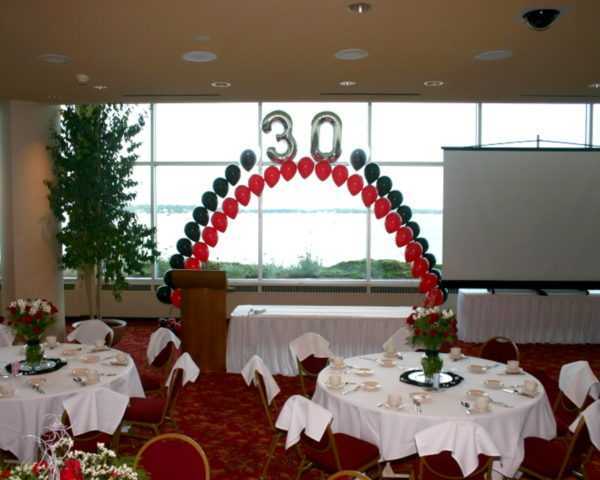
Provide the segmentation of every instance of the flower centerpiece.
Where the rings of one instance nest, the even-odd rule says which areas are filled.
[[[16,334],[24,338],[26,342],[26,362],[31,366],[38,364],[43,360],[43,352],[40,343],[41,336],[44,332],[55,320],[54,316],[58,310],[49,300],[39,299],[18,299],[10,303],[8,307],[9,316],[4,322],[14,330]]]
[[[443,366],[443,362],[439,355],[439,351],[442,345],[455,342],[457,339],[457,331],[455,313],[451,310],[442,310],[436,306],[430,308],[420,307],[416,307],[413,312],[407,319],[407,323],[412,333],[409,340],[412,345],[424,348],[425,352],[425,356],[421,362],[427,383],[433,384],[434,375],[440,372]]]

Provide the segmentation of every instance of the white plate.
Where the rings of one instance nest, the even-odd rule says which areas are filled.
[[[353,373],[360,376],[369,376],[374,374],[374,372],[372,369],[368,368],[355,368],[354,370],[353,368]]]
[[[495,381],[498,383],[487,383],[490,382],[492,380],[496,380],[494,379],[489,379],[484,382],[484,386],[489,389],[490,389],[498,390],[504,388],[504,384],[501,381],[497,380]]]
[[[375,381],[366,381],[361,384],[361,388],[366,391],[376,391],[380,389],[381,388],[381,384],[379,382]]]
[[[395,366],[396,366],[397,362],[394,360],[388,363],[384,363],[384,359],[378,359],[376,360],[379,365],[385,368],[391,368]]]
[[[504,374],[509,375],[521,375],[525,373],[523,369],[521,368],[517,369],[519,370],[512,370],[510,372],[507,368],[504,372]]]
[[[328,389],[335,390],[341,390],[345,388],[346,384],[347,383],[343,382],[338,385],[331,385],[330,383],[326,382],[325,381],[325,385]]]

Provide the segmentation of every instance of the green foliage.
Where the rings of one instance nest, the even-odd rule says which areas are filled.
[[[63,268],[81,270],[101,267],[101,279],[112,284],[114,297],[119,299],[121,290],[126,286],[126,275],[141,274],[158,254],[153,237],[153,230],[139,223],[135,215],[128,208],[136,195],[134,189],[137,183],[132,178],[133,167],[138,157],[137,150],[140,144],[136,139],[144,125],[143,115],[131,121],[131,107],[116,104],[67,106],[62,110],[60,125],[52,136],[52,144],[48,147],[53,157],[55,179],[47,182],[51,209],[62,226],[57,238],[64,247],[61,263]]]

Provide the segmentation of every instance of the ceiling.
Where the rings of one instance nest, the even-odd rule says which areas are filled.
[[[600,98],[600,89],[589,89],[588,84],[600,81],[600,3],[596,0],[531,1],[509,0],[371,0],[371,12],[359,16],[347,10],[348,1],[336,0],[51,0],[10,0],[0,5],[0,98],[21,99],[55,103],[70,102],[141,101],[320,100],[453,101],[468,100],[505,101],[588,101]],[[543,6],[563,7],[567,10],[549,30],[540,32],[529,29],[519,16],[526,8]],[[217,60],[209,63],[187,63],[180,60],[183,52],[207,49],[217,54]],[[506,48],[514,52],[510,59],[487,62],[473,60],[475,53]],[[351,61],[336,60],[335,51],[347,48],[364,48],[370,53],[366,59]],[[58,52],[72,58],[69,64],[57,65],[40,62],[39,55]],[[79,73],[90,75],[89,85],[80,87],[74,78]],[[229,81],[233,85],[227,89],[211,88],[211,81]],[[426,80],[443,80],[444,86],[436,88],[423,86]],[[357,81],[356,87],[340,87],[341,80]],[[92,85],[107,85],[107,90],[97,91]]]

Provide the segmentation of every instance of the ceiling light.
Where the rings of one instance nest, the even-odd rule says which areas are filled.
[[[217,55],[215,53],[208,51],[190,51],[186,52],[182,55],[182,59],[187,62],[200,63],[213,61],[217,59]]]
[[[445,82],[440,80],[430,80],[424,82],[424,86],[429,87],[439,87],[443,86]]]
[[[91,88],[93,88],[99,91],[102,91],[108,88],[106,85],[95,85]]]
[[[89,75],[82,73],[80,73],[75,75],[76,80],[78,84],[83,85],[87,85],[90,79]]]
[[[63,54],[47,53],[48,54],[43,54],[38,57],[40,61],[51,64],[68,64],[71,60],[69,57]]]
[[[225,81],[214,81],[209,85],[214,88],[228,88],[232,86],[231,82]]]
[[[495,61],[507,59],[512,57],[512,50],[499,49],[501,50],[484,51],[479,53],[474,56],[474,59],[480,61]]]
[[[356,14],[362,14],[366,13],[372,9],[370,8],[372,8],[370,4],[365,2],[360,2],[358,3],[353,3],[348,5],[348,10],[353,13]]]
[[[193,39],[194,41],[202,43],[208,42],[210,40],[210,36],[208,35],[197,35],[193,37]]]
[[[599,89],[600,89],[600,82],[595,82],[588,85],[588,88]]]
[[[339,85],[343,87],[350,87],[358,85],[356,81],[349,80],[339,81]]]
[[[348,49],[344,49],[340,50],[335,53],[335,57],[340,60],[358,60],[366,58],[368,56],[368,52],[366,50],[355,48]]]

